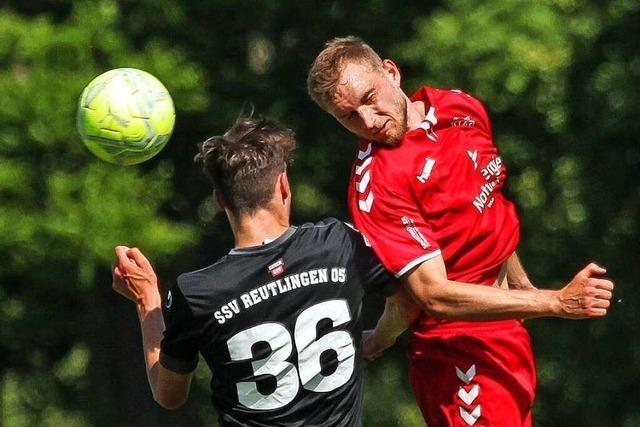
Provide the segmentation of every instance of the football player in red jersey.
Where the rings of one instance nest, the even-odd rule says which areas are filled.
[[[606,316],[614,284],[602,276],[606,270],[591,262],[560,290],[539,290],[531,284],[516,255],[520,234],[516,208],[501,192],[507,174],[504,164],[493,141],[491,126],[483,105],[478,100],[458,90],[442,90],[424,86],[409,98],[401,88],[401,74],[395,63],[376,54],[365,42],[353,36],[329,41],[310,68],[307,84],[311,98],[359,138],[359,149],[353,165],[348,192],[350,214],[356,226],[366,235],[385,267],[399,279],[400,293],[387,301],[386,311],[364,345],[371,357],[388,346],[408,323],[413,330],[409,349],[411,386],[429,426],[530,426],[536,376],[529,336],[520,319],[550,316],[579,319]],[[414,301],[421,310],[411,309],[407,301]]]

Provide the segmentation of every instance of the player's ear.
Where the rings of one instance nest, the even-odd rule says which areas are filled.
[[[227,206],[221,194],[216,190],[214,190],[213,194],[216,201],[219,206],[222,210],[225,210]]]
[[[283,201],[286,201],[291,196],[291,192],[290,185],[288,179],[287,172],[285,171],[279,175],[278,180],[278,185],[281,196]]]
[[[390,59],[384,59],[382,62],[382,66],[384,70],[396,87],[400,87],[401,81],[401,75],[399,67]]]

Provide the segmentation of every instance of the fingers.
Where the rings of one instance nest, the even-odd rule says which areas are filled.
[[[595,288],[608,291],[612,291],[614,289],[614,285],[613,282],[607,279],[603,279],[591,278],[589,280],[589,284]]]
[[[587,275],[587,276],[602,275],[606,273],[606,269],[592,262],[592,263],[588,264],[581,272]]]
[[[593,310],[593,308],[600,309],[608,309],[610,306],[610,300],[604,299],[593,299],[593,300],[590,305]]]
[[[608,291],[602,290],[598,290],[592,293],[593,298],[597,299],[598,300],[603,300],[610,301],[612,298],[612,293]]]
[[[130,249],[126,246],[118,245],[120,246],[116,246],[115,251],[118,263],[118,267],[119,267],[121,271],[122,269],[132,265],[133,264],[134,264],[132,260],[127,256],[127,251]]]
[[[134,247],[127,250],[126,255],[136,263],[140,267],[144,269],[153,269],[149,261],[139,249]]]
[[[595,308],[591,310],[590,309],[589,315],[588,317],[592,318],[603,317],[607,315],[607,309],[603,308]]]
[[[124,276],[117,265],[114,265],[112,271],[113,277],[116,279],[121,281],[124,280]]]

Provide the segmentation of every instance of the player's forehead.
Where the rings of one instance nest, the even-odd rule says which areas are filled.
[[[375,77],[378,75],[370,66],[354,62],[350,62],[343,67],[339,75],[332,101],[336,109],[355,108],[362,102],[362,98],[370,91],[376,87],[377,81]]]

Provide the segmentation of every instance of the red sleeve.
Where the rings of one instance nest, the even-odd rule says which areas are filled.
[[[463,99],[463,103],[467,102],[470,109],[469,113],[475,115],[479,120],[478,124],[480,128],[486,132],[490,139],[493,139],[491,122],[487,113],[486,108],[482,102],[476,98],[463,92],[458,92]]]
[[[367,172],[363,171],[361,175],[352,175],[349,192],[349,206],[352,219],[360,231],[366,236],[384,267],[398,278],[417,265],[440,254],[440,249],[422,215],[408,190],[408,185],[393,185],[393,191],[385,184],[386,180],[406,179],[401,176],[393,176],[393,173],[382,173],[379,168],[368,168]],[[366,179],[366,172],[370,174]]]

